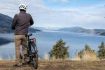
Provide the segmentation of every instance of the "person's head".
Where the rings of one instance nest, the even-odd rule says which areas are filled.
[[[22,11],[26,11],[27,7],[25,4],[21,4],[19,7],[19,10]]]

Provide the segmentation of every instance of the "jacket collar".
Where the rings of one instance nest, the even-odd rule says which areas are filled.
[[[26,11],[20,11],[20,13],[26,13]]]

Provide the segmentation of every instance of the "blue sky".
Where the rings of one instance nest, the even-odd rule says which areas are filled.
[[[8,15],[12,17],[14,16],[14,14],[19,12],[18,9],[18,7],[20,3],[24,3],[28,4],[28,8],[27,12],[28,12],[33,16],[35,23],[36,24],[32,26],[35,27],[40,27],[53,28],[58,27],[56,28],[72,27],[78,26],[81,27],[94,29],[92,28],[99,28],[97,29],[101,28],[105,29],[105,0],[1,0],[0,3],[0,13],[2,13]],[[23,2],[20,2],[21,1]]]
[[[46,5],[52,8],[60,8],[64,7],[62,8],[66,7],[70,8],[72,7],[76,8],[75,7],[88,6],[92,6],[98,4],[104,3],[105,1],[105,0],[43,0]]]

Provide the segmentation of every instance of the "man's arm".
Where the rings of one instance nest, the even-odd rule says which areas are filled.
[[[33,25],[34,23],[32,16],[30,14],[30,25]]]
[[[16,14],[13,19],[11,28],[14,30],[17,22],[17,14]]]

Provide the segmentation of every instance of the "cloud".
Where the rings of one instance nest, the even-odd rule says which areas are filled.
[[[104,25],[105,27],[105,17],[104,19],[105,13],[105,8],[104,4],[90,6],[85,7],[69,8],[59,8],[55,9],[49,8],[49,7],[45,5],[44,0],[31,0],[28,6],[28,12],[31,13],[32,17],[33,16],[35,22],[35,26],[34,24],[35,28],[36,26],[41,27],[66,27],[79,26],[89,28],[105,28]],[[3,3],[1,0],[0,5],[0,13],[3,13],[13,17],[15,13],[16,14],[18,11],[18,7],[19,3],[17,1],[11,0],[3,0]],[[71,0],[69,0],[54,0],[52,1],[67,2]],[[6,5],[4,3],[5,1]]]
[[[50,13],[46,13],[43,15],[41,15],[45,17],[41,17],[40,20],[43,20],[38,22],[43,23],[42,26],[52,27],[56,26],[54,27],[67,27],[76,26],[80,26],[88,28],[94,28],[92,27],[97,28],[104,28],[105,24],[104,14],[105,16],[104,10],[105,12],[103,5],[101,6],[96,6],[93,8],[88,7],[86,11],[86,8],[82,9],[84,8],[80,9],[72,9],[60,10],[54,11],[56,10],[52,10],[48,11],[51,13],[49,14]]]

